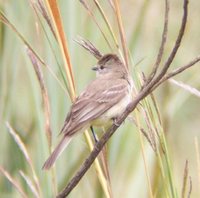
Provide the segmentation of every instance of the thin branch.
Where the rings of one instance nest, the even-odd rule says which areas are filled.
[[[181,73],[187,69],[188,69],[193,66],[197,63],[200,62],[200,55],[198,56],[193,60],[186,64],[186,65],[179,67],[171,72],[163,76],[161,80],[157,83],[155,85],[153,88],[153,90],[155,89],[161,84],[165,81],[175,76],[176,75]]]
[[[159,81],[166,73],[171,64],[175,57],[175,55],[176,55],[182,40],[185,30],[187,20],[188,12],[188,2],[189,2],[188,0],[184,0],[183,11],[184,11],[183,14],[182,21],[178,36],[176,40],[175,44],[169,57],[163,67],[160,73],[154,80],[154,82]]]
[[[200,55],[198,56],[193,60],[191,61],[187,64],[181,67],[179,67],[173,71],[164,76],[164,78],[167,78],[168,79],[180,73],[189,68],[195,64],[200,61]]]
[[[162,59],[165,45],[166,43],[168,30],[168,26],[169,10],[169,1],[167,0],[165,0],[165,11],[164,26],[163,30],[161,43],[157,57],[156,61],[154,65],[151,73],[149,77],[146,81],[145,84],[148,84],[154,77],[157,72],[158,69]]]
[[[188,0],[184,0],[183,10],[183,14],[182,21],[178,36],[176,40],[175,44],[169,57],[163,67],[161,71],[156,78],[155,78],[146,85],[141,88],[141,90],[148,90],[149,88],[153,90],[154,90],[155,85],[161,80],[168,70],[177,53],[178,50],[183,37],[187,21],[188,9]]]

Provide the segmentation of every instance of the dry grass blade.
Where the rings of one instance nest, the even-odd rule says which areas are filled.
[[[144,110],[146,113],[147,120],[146,118],[145,121],[148,120],[149,120],[150,124],[151,127],[153,132],[152,135],[154,137],[156,149],[156,154],[158,154],[158,151],[161,149],[161,151],[165,154],[166,154],[165,151],[164,146],[162,142],[162,132],[160,131],[163,131],[161,120],[160,114],[159,111],[158,106],[154,97],[153,93],[151,93],[149,94],[150,98],[149,100],[145,100],[146,105],[144,109]],[[148,101],[151,101],[153,106],[153,109],[152,107]],[[155,113],[153,112],[155,109]],[[158,145],[159,143],[159,147]],[[159,148],[160,146],[160,149]]]
[[[32,161],[25,146],[23,142],[19,136],[14,130],[8,122],[6,122],[6,126],[9,132],[19,147],[23,154],[26,160],[31,167],[32,165]]]
[[[101,15],[105,22],[112,37],[117,49],[119,49],[119,45],[117,39],[114,34],[113,30],[108,20],[108,19],[105,14],[101,6],[97,0],[92,0],[96,3],[95,4],[97,7]]]
[[[32,161],[25,146],[23,142],[19,136],[10,125],[7,121],[6,123],[6,126],[9,132],[15,141],[22,152],[25,158],[31,169],[35,185],[39,195],[42,193],[40,193],[41,191],[39,181],[34,169]]]
[[[113,196],[113,194],[111,182],[110,175],[109,171],[108,166],[107,154],[106,151],[104,152],[105,149],[103,149],[102,152],[102,161],[101,159],[105,173],[104,171],[105,178],[108,180],[106,180],[107,184],[107,190],[109,194],[109,196],[106,196],[112,198]]]
[[[144,131],[142,131],[146,138],[148,136],[149,142],[149,139],[151,143],[150,143],[152,147],[156,154],[158,148],[157,144],[159,137],[159,135],[157,125],[158,125],[155,120],[154,115],[152,108],[151,104],[150,106],[150,101],[152,101],[153,105],[153,107],[155,110],[159,119],[159,123],[160,125],[161,121],[158,108],[156,104],[155,97],[154,99],[153,93],[151,93],[149,94],[150,98],[149,100],[144,100],[144,103],[141,104],[141,109],[143,113],[144,111],[144,115],[143,117],[146,124],[147,125],[148,133],[143,130]],[[144,73],[142,75],[142,79],[140,76],[140,82],[138,83],[142,84],[145,82],[147,82],[147,80]]]
[[[146,155],[145,154],[144,143],[142,133],[139,133],[139,137],[141,149],[142,157],[145,171],[146,181],[147,179],[148,191],[148,197],[153,198],[152,185],[151,186],[150,175],[149,168],[148,168]],[[138,126],[138,130],[142,129],[141,128],[141,125],[138,114],[135,111],[136,122]],[[149,138],[149,135],[148,136]]]
[[[61,51],[65,67],[66,74],[69,84],[70,96],[73,101],[75,98],[75,86],[71,63],[68,49],[67,45],[67,41],[65,35],[63,26],[59,9],[56,0],[46,0],[46,3],[50,13],[51,14],[51,18],[55,27],[56,35]]]
[[[123,52],[125,63],[127,69],[127,71],[129,66],[128,57],[128,50],[126,42],[124,28],[123,29],[121,14],[119,6],[119,2],[118,0],[114,0],[114,3],[116,12],[115,12],[116,14],[118,26],[120,35],[121,42],[123,50]]]
[[[149,108],[142,108],[142,109],[144,113],[144,119],[148,129],[148,134],[150,141],[151,139],[151,144],[153,145],[153,149],[156,153],[157,150],[156,133],[155,131],[157,130],[152,126],[151,116],[152,117],[149,112],[149,111],[146,110]]]
[[[19,172],[22,177],[25,181],[30,190],[34,195],[36,198],[39,198],[40,197],[36,189],[35,188],[35,187],[31,180],[24,172],[20,170]]]
[[[54,34],[55,39],[57,39],[56,36],[56,34],[51,20],[49,16],[45,6],[43,2],[44,1],[38,0],[37,1],[37,5],[38,9],[46,21],[50,28],[50,31],[51,29],[53,36]]]
[[[50,107],[48,94],[46,86],[45,86],[43,74],[41,68],[41,66],[37,59],[34,55],[30,49],[27,49],[27,53],[31,61],[35,71],[39,84],[40,85],[43,102],[43,106],[45,117],[45,131],[48,143],[49,149],[50,153],[52,149],[52,132],[50,124]],[[55,181],[56,183],[55,177],[54,170],[52,170],[52,181],[54,185],[53,184],[55,195],[57,192],[56,185]]]
[[[96,19],[94,15],[89,6],[85,0],[79,0],[80,2],[88,12],[89,16],[90,15],[94,22],[97,26],[106,42],[111,51],[113,51],[112,48],[111,44],[110,43],[102,29]]]
[[[182,82],[174,80],[175,79],[169,79],[169,81],[173,84],[177,85],[177,86],[182,88],[192,94],[200,98],[200,91],[195,88],[192,87]]]
[[[162,125],[161,117],[159,111],[158,106],[153,93],[151,93],[150,96],[152,100],[153,104],[154,107],[157,115],[158,121],[159,119],[159,123],[162,127]]]
[[[39,17],[38,13],[40,13],[43,17],[48,25],[51,31],[55,38],[56,40],[56,36],[55,31],[53,27],[52,23],[48,14],[46,8],[44,4],[41,0],[37,0],[37,2],[33,0],[29,0],[30,4],[38,17]]]
[[[156,152],[156,145],[155,144],[151,139],[148,134],[148,132],[146,132],[144,128],[140,128],[140,130],[143,134],[145,138],[146,138],[154,152]]]
[[[156,151],[156,148],[154,144],[148,134],[148,133],[144,128],[140,127],[139,126],[139,125],[136,121],[132,115],[129,115],[127,119],[133,123],[141,132],[147,140],[154,151]],[[150,130],[152,129],[147,129]]]
[[[105,177],[105,181],[100,181],[102,184],[103,189],[104,187],[105,194],[107,198],[112,198],[113,196],[111,185],[111,183],[109,171],[108,167],[107,152],[107,148],[105,144],[105,147],[104,147],[99,155],[99,159],[100,159],[99,161],[101,162],[101,166],[103,171],[102,174],[103,172],[103,180]],[[95,136],[96,141],[98,142],[98,138],[99,137]],[[91,126],[91,130],[94,132],[92,127]],[[102,129],[103,131],[105,130],[103,129]],[[98,171],[97,174],[99,174]]]
[[[79,36],[76,40],[75,38],[74,41],[77,43],[92,54],[98,61],[103,55],[89,40],[86,40]]]
[[[19,184],[6,170],[0,166],[0,171],[11,183],[21,195],[23,198],[28,198],[28,197],[25,192],[24,192],[22,188]]]
[[[32,52],[28,47],[27,52],[27,53],[31,61],[33,66],[40,85],[43,101],[43,105],[45,116],[45,130],[48,142],[49,148],[49,150],[51,150],[52,138],[52,133],[50,125],[50,108],[49,99],[46,87],[45,88],[44,78],[41,69],[41,67],[38,61],[36,56],[32,53]]]
[[[109,197],[112,198],[113,196],[112,188],[111,183],[109,171],[108,165],[107,152],[107,145],[105,145],[105,146],[102,150],[99,156],[101,160],[102,164],[102,169],[103,167],[105,178],[108,180],[106,180],[108,192],[109,193]]]
[[[4,23],[10,28],[11,28],[12,32],[13,30],[21,40],[31,51],[40,63],[47,68],[53,77],[58,83],[60,86],[64,91],[66,94],[66,89],[62,84],[55,74],[52,70],[39,56],[34,50],[28,42],[24,37],[16,28],[8,19],[0,10],[0,20]]]
[[[3,13],[0,9],[0,20],[13,30],[17,35],[23,42],[26,46],[31,49],[32,53],[34,53],[34,54],[41,63],[41,64],[45,65],[44,61],[40,58],[38,54],[34,51],[30,44],[26,41],[24,37],[16,28],[8,19]]]

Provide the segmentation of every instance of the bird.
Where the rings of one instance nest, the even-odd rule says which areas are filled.
[[[92,126],[102,127],[103,126],[108,126],[112,125],[121,114],[125,111],[128,104],[132,101],[133,97],[132,90],[133,92],[133,81],[126,67],[119,57],[115,54],[110,53],[102,56],[98,61],[96,65],[91,68],[96,72],[96,77],[75,100],[72,104],[71,108],[64,122],[64,124],[60,132],[63,136],[60,142],[53,151],[43,165],[43,169],[46,170],[50,169],[54,164],[57,159],[67,146],[71,140],[75,135],[80,133]]]

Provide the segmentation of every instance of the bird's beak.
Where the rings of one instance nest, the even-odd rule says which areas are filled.
[[[97,71],[98,69],[97,65],[96,65],[92,67],[92,70]]]

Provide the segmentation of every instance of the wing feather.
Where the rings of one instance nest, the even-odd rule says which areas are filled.
[[[128,89],[128,84],[126,80],[122,79],[116,79],[115,81],[107,79],[104,84],[102,84],[102,80],[100,81],[99,82],[97,78],[96,80],[91,83],[81,95],[80,95],[72,106],[71,111],[68,116],[66,120],[63,128],[62,131],[65,135],[70,136],[74,134],[74,133],[82,128],[86,125],[91,121],[94,120],[100,116],[106,111],[112,107],[120,101],[124,97],[128,94],[129,90]]]

